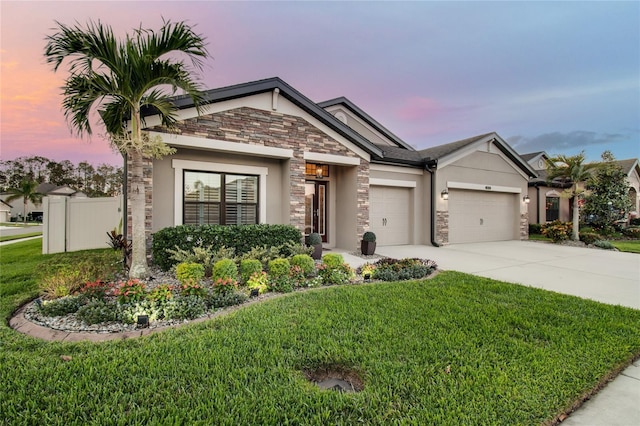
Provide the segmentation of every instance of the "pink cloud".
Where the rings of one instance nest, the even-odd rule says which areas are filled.
[[[435,115],[443,112],[445,108],[435,99],[415,96],[405,100],[403,104],[397,109],[397,115],[401,120],[408,121],[416,121],[431,118]]]

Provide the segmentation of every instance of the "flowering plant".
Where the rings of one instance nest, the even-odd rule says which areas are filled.
[[[155,288],[149,293],[147,297],[150,301],[157,302],[165,302],[173,298],[173,286],[166,284],[161,284]]]
[[[111,289],[111,285],[110,284],[100,280],[98,280],[91,282],[86,282],[80,290],[80,293],[90,299],[94,299],[103,300],[107,295]]]
[[[132,279],[125,282],[119,283],[119,286],[114,293],[120,303],[127,303],[139,301],[143,300],[145,296],[145,284],[136,279]]]
[[[207,292],[206,288],[205,288],[196,281],[189,280],[184,282],[181,286],[181,296],[193,296],[204,297]]]
[[[222,294],[228,294],[233,292],[237,287],[237,281],[231,278],[227,277],[228,278],[217,278],[213,283],[213,288],[215,293]]]

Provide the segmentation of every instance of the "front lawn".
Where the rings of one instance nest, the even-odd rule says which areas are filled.
[[[636,253],[640,253],[640,240],[619,240],[617,241],[611,241],[611,245],[612,244],[620,251],[625,252]]]
[[[0,417],[10,424],[234,424],[536,424],[551,422],[584,395],[640,354],[640,311],[608,305],[454,272],[443,272],[431,280],[331,287],[290,294],[239,309],[226,316],[132,340],[98,343],[49,343],[14,332],[3,322],[0,326]],[[35,283],[31,275],[41,261],[53,257],[37,255],[32,241],[1,247],[0,308],[4,318],[24,300],[35,295]],[[306,380],[302,371],[318,367],[352,370],[363,378],[364,390],[358,393],[342,393],[318,388]]]
[[[20,239],[38,236],[42,236],[42,232],[34,232],[32,233],[28,233],[16,235],[5,236],[1,236],[0,238],[0,242],[6,241],[10,241]]]

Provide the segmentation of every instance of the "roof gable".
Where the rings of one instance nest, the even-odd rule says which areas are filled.
[[[205,91],[203,105],[212,104],[268,92],[274,92],[287,99],[295,105],[357,146],[372,155],[382,155],[382,151],[375,145],[329,113],[298,91],[278,77],[244,83]],[[194,103],[188,95],[184,95],[173,98],[173,103],[177,108],[182,110],[194,108]],[[155,115],[153,110],[142,110],[143,118]]]
[[[525,161],[495,132],[491,132],[450,143],[429,148],[419,151],[423,158],[427,161],[437,161],[439,167],[446,165],[456,160],[457,158],[466,153],[475,151],[480,145],[491,142],[526,175],[530,177],[537,177],[536,171]]]
[[[346,97],[337,98],[318,103],[318,106],[328,111],[332,107],[341,106],[346,109],[356,117],[361,120],[392,143],[407,150],[414,151],[416,150],[401,139],[352,102]]]

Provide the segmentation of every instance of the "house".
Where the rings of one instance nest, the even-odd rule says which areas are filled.
[[[528,207],[529,223],[537,223],[542,224],[556,220],[568,222],[572,220],[573,199],[561,196],[564,190],[572,186],[569,184],[556,181],[547,182],[546,162],[550,157],[544,151],[525,154],[520,155],[537,172],[537,177],[529,181],[528,195],[530,199]],[[631,217],[637,217],[640,205],[640,167],[637,159],[630,159],[616,161],[617,165],[626,173],[629,183],[629,196],[634,206],[631,212]],[[578,185],[584,187],[584,181]]]
[[[211,223],[226,224],[272,223],[294,225],[304,233],[319,232],[326,246],[355,250],[364,231],[371,230],[377,234],[379,245],[417,244],[441,244],[528,238],[527,206],[523,200],[527,192],[529,178],[538,175],[497,133],[489,133],[421,151],[416,150],[345,97],[316,103],[277,77],[206,91],[205,96],[206,110],[199,117],[189,97],[173,98],[178,110],[177,131],[167,132],[152,111],[143,112],[146,129],[151,137],[159,136],[178,151],[174,155],[145,163],[147,235],[168,226]]]
[[[61,197],[84,198],[88,197],[83,192],[75,190],[65,185],[61,186],[49,183],[40,183],[36,188],[36,192],[44,196],[53,197]],[[32,220],[41,221],[43,213],[42,208],[42,203],[34,203],[28,200],[26,208],[26,214],[31,216]],[[25,207],[21,198],[12,202],[11,207],[10,217],[17,218],[21,221],[25,212]],[[9,193],[0,194],[0,200],[5,201],[11,194]]]
[[[12,206],[4,201],[0,200],[0,222],[10,222],[11,216],[11,210]]]

